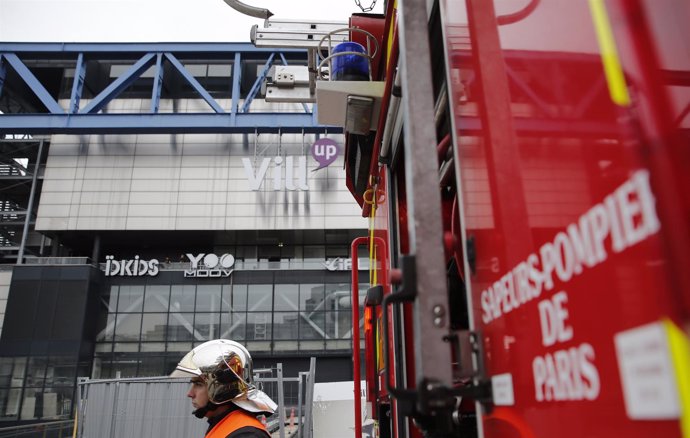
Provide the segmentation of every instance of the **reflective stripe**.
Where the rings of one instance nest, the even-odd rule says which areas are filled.
[[[680,418],[681,422],[682,438],[690,438],[690,375],[688,375],[688,369],[690,369],[690,341],[684,331],[677,326],[670,318],[663,321],[665,327],[668,339],[672,362],[674,366],[676,381],[680,400],[681,412]]]
[[[620,106],[626,106],[630,105],[630,97],[628,93],[627,86],[618,55],[616,45],[605,5],[603,0],[589,0],[590,10],[600,49],[600,55],[603,63],[610,96],[613,102]]]

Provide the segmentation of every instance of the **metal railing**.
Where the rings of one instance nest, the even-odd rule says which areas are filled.
[[[73,436],[74,428],[74,420],[66,420],[52,422],[36,423],[27,425],[7,427],[0,428],[0,438],[12,438],[16,437],[27,438],[65,438]]]
[[[31,265],[87,265],[91,264],[91,259],[87,257],[24,257],[24,264]]]

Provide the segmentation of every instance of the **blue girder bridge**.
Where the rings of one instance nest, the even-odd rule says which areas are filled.
[[[294,105],[299,109],[288,112],[270,112],[252,108],[252,102],[261,96],[261,86],[273,64],[306,65],[307,53],[302,50],[259,49],[248,43],[0,43],[0,138],[10,135],[62,134],[173,133],[243,133],[290,132],[298,133],[341,132],[341,128],[321,126],[317,122],[315,106],[311,104]],[[126,106],[118,105],[118,112],[109,111],[109,103],[126,99],[136,99],[145,104]],[[185,98],[201,102],[190,111],[175,104]]]

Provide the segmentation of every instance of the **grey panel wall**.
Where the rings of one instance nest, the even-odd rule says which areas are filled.
[[[36,230],[196,230],[365,229],[367,223],[345,185],[342,151],[343,135],[328,135],[341,145],[341,156],[328,167],[313,172],[319,166],[310,153],[310,148],[315,139],[315,135],[283,134],[242,135],[238,134],[180,134],[176,135],[109,135],[73,136],[56,135],[52,137],[36,224]],[[306,157],[308,190],[285,190],[285,165],[280,173],[280,190],[274,190],[275,157],[294,157],[294,172],[298,170],[297,157]],[[265,161],[268,166],[259,191],[252,190],[242,158],[250,159],[252,177],[256,177]]]

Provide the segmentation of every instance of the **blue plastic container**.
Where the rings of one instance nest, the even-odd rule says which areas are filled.
[[[366,56],[366,50],[361,44],[354,42],[344,42],[335,46],[331,54],[347,52],[363,53],[365,56],[356,55],[352,54],[335,56],[331,59],[331,80],[369,81],[369,69],[368,60]]]

